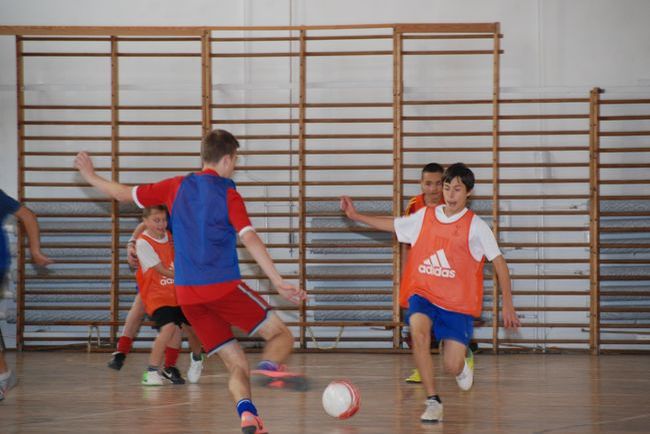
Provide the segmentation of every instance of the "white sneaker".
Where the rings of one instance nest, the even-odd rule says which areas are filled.
[[[141,384],[147,386],[162,386],[164,383],[164,379],[161,374],[157,371],[145,371],[142,376]]]
[[[203,357],[198,361],[194,360],[194,357],[192,356],[192,352],[190,352],[190,365],[187,372],[187,378],[190,383],[197,383],[200,379],[203,367]]]
[[[0,401],[3,400],[7,391],[12,388],[16,385],[18,381],[14,370],[10,370],[6,379],[0,381]]]
[[[458,385],[461,390],[466,391],[470,390],[473,384],[474,372],[474,360],[473,353],[469,349],[469,354],[466,358],[464,367],[462,372],[456,377],[456,381]]]
[[[424,411],[421,416],[421,422],[430,423],[438,422],[443,420],[443,405],[435,399],[428,399],[424,402],[426,406]]]

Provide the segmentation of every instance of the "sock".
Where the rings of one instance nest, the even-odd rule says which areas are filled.
[[[175,366],[178,359],[179,354],[180,350],[178,349],[167,346],[165,350],[165,360],[164,367],[167,368]]]
[[[436,394],[437,395],[432,395],[427,397],[427,400],[435,400],[439,402],[440,403],[442,403],[440,397]]]
[[[11,370],[7,370],[6,372],[2,373],[0,373],[0,381],[3,381],[9,378],[11,374]]]
[[[250,412],[256,416],[258,416],[257,410],[256,408],[250,399],[245,398],[241,400],[237,403],[236,408],[240,418],[241,418],[243,412],[247,411]]]
[[[191,356],[193,361],[201,361],[202,359],[202,358],[201,354],[197,355],[196,355],[192,352],[191,351]]]
[[[280,370],[279,369],[279,365],[277,363],[267,360],[263,360],[259,362],[258,366],[257,366],[259,370],[276,371]]]
[[[158,371],[158,367],[156,366],[149,365],[147,368],[147,371],[151,372]]]
[[[122,353],[126,355],[129,353],[132,347],[133,339],[127,336],[121,336],[118,341],[117,347],[117,351]]]

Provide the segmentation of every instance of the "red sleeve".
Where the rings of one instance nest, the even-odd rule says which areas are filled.
[[[178,177],[170,178],[156,183],[143,185],[134,187],[133,196],[135,203],[141,208],[143,208],[158,205],[166,205],[170,213],[171,211],[174,200],[179,187],[184,177],[180,176]]]
[[[252,227],[244,202],[241,196],[234,188],[227,189],[227,201],[229,220],[238,233],[243,229],[247,227]]]

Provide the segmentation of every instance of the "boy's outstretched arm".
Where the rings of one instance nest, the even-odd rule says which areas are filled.
[[[241,235],[240,238],[243,244],[270,280],[280,295],[284,298],[296,304],[297,304],[306,297],[304,290],[284,281],[275,266],[268,252],[264,243],[259,237],[257,233],[253,230],[249,230]]]
[[[82,151],[77,154],[74,161],[74,165],[79,171],[82,177],[91,185],[105,194],[121,202],[133,202],[132,193],[132,189],[125,185],[105,179],[96,173],[91,158],[87,153]]]
[[[516,314],[513,304],[511,288],[511,281],[507,264],[502,254],[493,259],[494,272],[496,273],[498,281],[502,294],[502,317],[504,325],[507,329],[511,327],[516,328],[520,326],[520,322]]]
[[[394,217],[390,216],[370,216],[358,213],[350,197],[348,196],[341,196],[340,205],[341,210],[345,213],[348,218],[365,224],[377,229],[388,232],[395,232],[394,223]]]

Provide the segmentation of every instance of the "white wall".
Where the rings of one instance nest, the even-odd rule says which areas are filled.
[[[400,1],[382,0],[327,0],[250,0],[246,1],[214,0],[159,1],[145,0],[134,2],[129,0],[99,1],[0,0],[0,25],[163,25],[167,26],[218,25],[280,25],[415,22],[500,22],[504,33],[501,83],[503,94],[552,93],[584,95],[592,86],[600,86],[611,92],[647,92],[650,87],[650,28],[646,23],[650,13],[650,2],[643,0],[610,1],[604,0],[542,0],[534,1],[512,0],[459,0],[455,1],[407,0]],[[16,194],[16,149],[15,58],[13,37],[0,37],[0,187],[12,194]],[[484,85],[476,83],[476,89]]]

